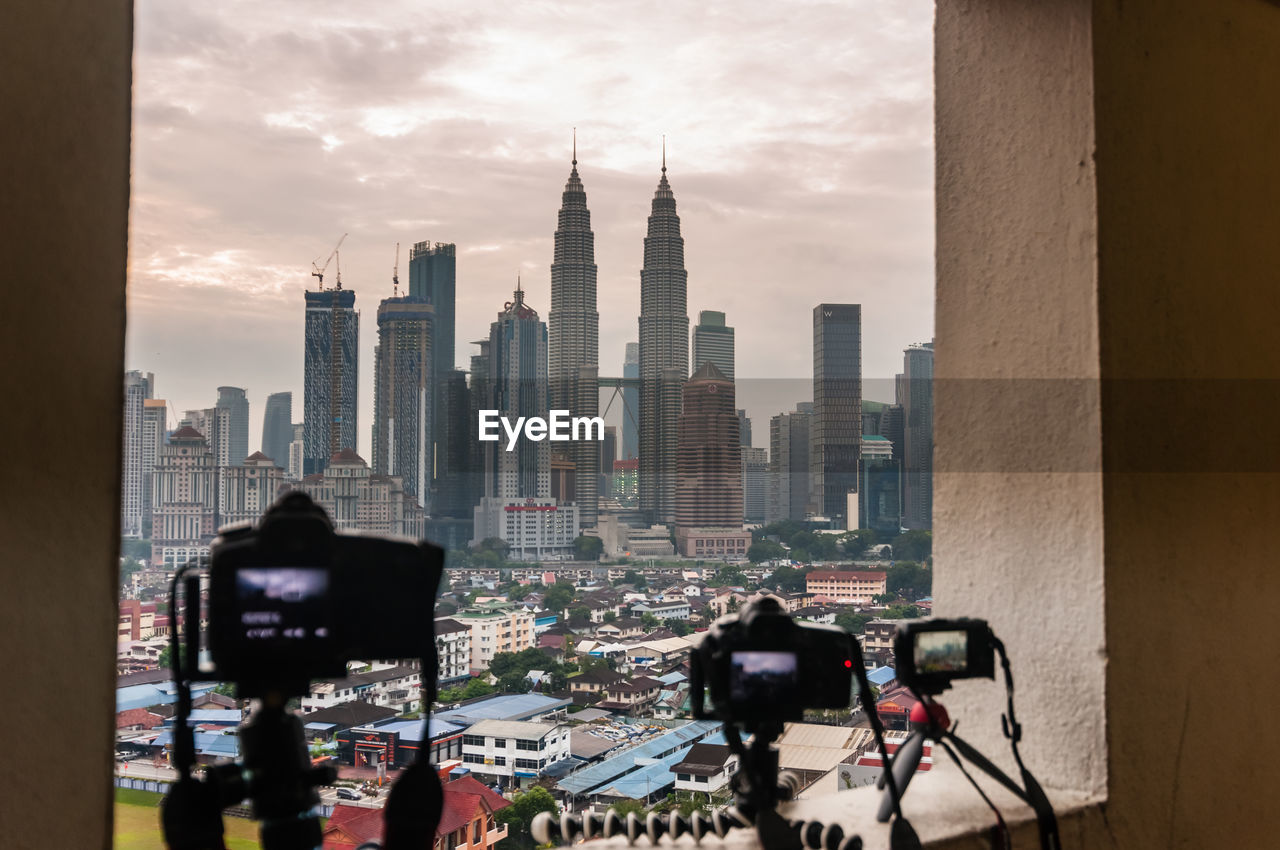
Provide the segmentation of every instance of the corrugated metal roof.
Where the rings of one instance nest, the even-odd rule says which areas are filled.
[[[839,748],[780,745],[779,750],[779,766],[783,769],[812,770],[828,771],[849,757],[855,755],[856,750]]]
[[[688,749],[687,745],[703,739],[721,729],[721,721],[704,720],[691,722],[683,726],[673,729],[634,748],[620,752],[601,763],[589,766],[565,778],[558,783],[558,787],[571,793],[580,794],[612,783],[637,766],[637,761],[669,758],[672,750],[679,750],[681,757]]]
[[[802,723],[788,723],[778,741],[779,745],[831,748],[846,748],[855,730],[849,727]]]
[[[467,730],[468,734],[480,736],[488,736],[538,740],[552,732],[557,726],[553,723],[541,723],[525,721],[511,721],[486,719],[478,722]]]
[[[868,681],[877,686],[882,686],[888,682],[896,679],[896,672],[893,667],[883,666],[871,671],[867,674]]]
[[[640,768],[592,790],[588,793],[636,799],[640,799],[663,790],[674,785],[675,777],[671,767],[681,762],[693,747],[689,746],[652,764]]]
[[[498,695],[497,696],[455,709],[436,713],[434,717],[450,722],[471,725],[483,719],[510,720],[522,720],[571,705],[572,701],[568,699],[559,699],[539,694]]]

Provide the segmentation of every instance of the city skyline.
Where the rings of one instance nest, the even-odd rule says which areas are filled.
[[[210,406],[217,385],[248,389],[253,435],[259,434],[266,395],[290,390],[301,399],[301,326],[291,305],[313,282],[309,264],[349,231],[340,256],[344,286],[355,290],[367,314],[390,292],[395,243],[444,242],[458,247],[457,363],[464,365],[515,271],[522,273],[529,302],[547,315],[556,203],[577,126],[579,166],[591,184],[599,289],[601,375],[621,375],[624,343],[635,340],[644,221],[664,131],[689,246],[690,316],[704,309],[728,312],[738,330],[740,380],[808,379],[808,345],[807,309],[825,300],[862,302],[867,315],[865,375],[883,377],[889,390],[865,395],[889,401],[902,347],[932,338],[932,196],[929,10],[924,3],[850,10],[815,7],[788,25],[800,27],[793,42],[764,36],[782,13],[764,6],[735,7],[734,21],[712,10],[672,9],[660,21],[625,3],[609,13],[551,8],[545,21],[471,11],[443,16],[422,8],[377,10],[347,21],[338,7],[253,9],[142,5],[138,12],[137,116],[128,367],[171,374],[164,391],[175,411]],[[372,422],[372,328],[361,338],[358,420]],[[373,42],[380,47],[358,73],[331,58]],[[740,385],[740,405],[762,421],[806,396],[760,407]],[[799,47],[810,30],[827,34],[820,72]],[[430,54],[420,74],[398,76],[407,59]],[[651,63],[655,49],[681,56],[679,63]],[[249,92],[233,104],[224,96],[232,87]],[[367,426],[356,450],[369,454]],[[553,28],[546,39],[515,37]]]

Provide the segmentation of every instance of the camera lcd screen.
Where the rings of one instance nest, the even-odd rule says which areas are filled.
[[[329,575],[328,569],[317,567],[242,567],[236,570],[236,588],[241,636],[247,642],[275,642],[326,639],[329,635],[328,611]]]
[[[964,672],[968,665],[968,632],[961,630],[948,630],[946,631],[925,631],[915,634],[914,663],[917,671],[924,674],[941,673]]]
[[[735,702],[784,702],[794,697],[794,689],[798,683],[797,670],[797,657],[794,652],[776,651],[733,651],[731,655],[730,684],[730,697]]]

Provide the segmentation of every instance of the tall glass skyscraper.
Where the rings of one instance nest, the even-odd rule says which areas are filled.
[[[264,409],[262,444],[262,452],[275,462],[276,466],[287,469],[289,465],[289,445],[293,438],[292,411],[292,392],[278,392],[268,395]]]
[[[641,397],[640,401],[639,462],[640,509],[648,521],[667,524],[674,523],[678,426],[682,402],[682,387],[689,374],[689,322],[687,312],[687,273],[684,267],[683,241],[674,196],[667,178],[664,151],[661,177],[653,199],[644,246],[644,261],[641,273],[641,313],[639,319]]]
[[[357,443],[358,314],[354,308],[355,294],[353,290],[330,289],[305,292],[304,361],[304,424],[303,475],[323,472],[332,456],[344,448],[355,448]]]
[[[595,417],[599,415],[597,277],[597,267],[594,261],[594,239],[584,187],[576,169],[576,139],[571,171],[563,192],[554,239],[554,253],[551,268],[551,305],[548,317],[549,333],[548,354],[550,409],[569,410],[571,416]],[[597,524],[600,448],[594,442],[582,440],[569,443],[567,453],[575,468],[576,484],[575,498],[583,527],[593,527]]]
[[[228,448],[230,461],[228,465],[242,465],[248,456],[248,433],[249,405],[244,388],[225,386],[218,388],[218,397],[215,407],[229,410]]]
[[[857,526],[857,514],[850,515],[849,504],[856,504],[861,443],[861,417],[860,304],[821,304],[813,309],[814,390],[811,464],[814,505],[818,513],[832,520],[837,527],[852,528]]]
[[[432,448],[428,454],[430,479],[437,488],[450,489],[454,484],[441,480],[446,473],[445,467],[435,460],[451,452],[450,447],[441,445],[440,441],[451,432],[447,421],[459,413],[450,408],[450,395],[446,388],[455,367],[456,283],[456,246],[452,243],[433,243],[428,240],[415,243],[410,254],[409,277],[409,294],[413,297],[425,299],[433,311],[431,354],[432,365],[429,386],[432,397]]]
[[[727,326],[724,312],[706,310],[699,313],[699,323],[693,328],[693,361],[692,366],[695,373],[706,362],[713,362],[719,371],[730,381],[735,381],[734,361],[735,357],[734,336],[734,327]]]
[[[931,342],[908,347],[904,352],[904,373],[899,389],[904,421],[903,474],[903,524],[909,529],[932,529],[933,399],[934,350]]]
[[[491,327],[488,351],[489,379],[487,389],[490,401],[489,407],[514,424],[520,417],[547,417],[549,408],[547,383],[548,367],[548,332],[538,313],[525,303],[523,291],[519,287]],[[520,437],[511,451],[506,451],[505,436],[497,442],[484,442],[486,479],[484,496],[504,499],[548,497],[550,493],[550,445],[547,440],[535,441]],[[591,442],[592,449],[598,451],[597,443]]]
[[[418,505],[429,510],[433,450],[432,347],[433,313],[425,298],[410,296],[383,299],[377,311],[378,343],[375,349],[375,403],[372,445],[372,471],[376,474],[401,477],[405,494],[413,496]]]
[[[637,459],[639,455],[638,425],[640,417],[640,393],[637,387],[625,387],[622,391],[624,405],[623,418],[623,439],[621,460]],[[626,346],[623,367],[623,377],[629,379],[638,379],[640,375],[639,342],[628,342]]]

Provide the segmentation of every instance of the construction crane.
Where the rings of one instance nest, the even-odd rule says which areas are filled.
[[[398,297],[398,259],[400,243],[396,243],[396,255],[395,264],[393,268],[393,297]]]
[[[318,289],[323,291],[323,283],[324,273],[327,269],[328,265],[338,256],[338,249],[348,234],[344,233],[331,253],[325,263],[323,267],[317,265],[318,256],[312,263],[313,269],[312,276],[318,278]],[[340,290],[340,265],[339,263],[338,282],[338,287]]]

